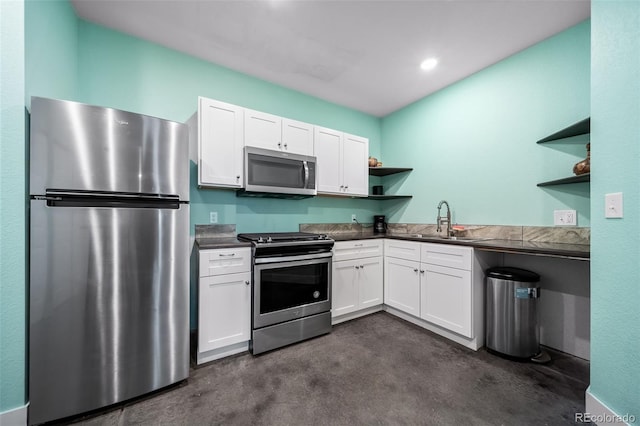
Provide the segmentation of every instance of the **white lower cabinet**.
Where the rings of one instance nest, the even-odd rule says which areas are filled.
[[[334,260],[332,264],[332,318],[354,313],[378,306],[381,307],[383,303],[383,271],[382,240],[376,241],[355,241],[337,242],[334,248]]]
[[[420,264],[418,262],[396,258],[386,257],[384,267],[385,284],[384,291],[384,303],[387,305],[414,316],[420,316],[420,291],[421,285]]]
[[[200,270],[202,275],[210,272],[209,276],[199,276],[198,313],[198,335],[197,364],[210,361],[247,350],[249,341],[251,337],[251,276],[250,263],[244,261],[250,258],[250,248],[241,248],[237,249],[203,250],[199,253]],[[210,259],[225,259],[215,268],[201,267],[214,261]],[[244,273],[237,270],[242,269],[246,264]],[[222,266],[226,263],[228,267]]]
[[[469,247],[441,244],[423,243],[421,251],[421,270],[423,277],[421,288],[421,302],[420,317],[441,327],[469,338],[473,337],[472,318],[473,305],[472,300],[472,265],[473,249]]]
[[[396,240],[385,240],[384,289],[384,302],[390,312],[398,315],[412,322],[476,350],[484,344],[484,320],[483,316],[484,292],[483,264],[480,257],[475,257],[471,247],[434,243],[426,243]]]
[[[471,295],[471,275],[470,271],[427,264],[423,264],[420,303],[420,318],[467,337],[472,337],[471,314],[472,310]]]

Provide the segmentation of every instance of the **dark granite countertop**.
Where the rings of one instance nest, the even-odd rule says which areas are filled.
[[[343,233],[329,234],[336,241],[346,241],[362,239],[370,239],[387,238],[420,242],[425,242],[469,246],[480,250],[537,255],[575,258],[585,260],[590,259],[590,246],[585,244],[574,244],[528,241],[495,239],[477,238],[461,239],[457,240],[445,239],[435,236],[420,236],[413,234],[374,234],[370,232],[364,232],[360,233]]]
[[[234,248],[239,247],[250,247],[253,245],[249,242],[237,240],[235,237],[229,237],[227,238],[196,238],[196,243],[201,250],[210,249]]]
[[[424,242],[468,246],[479,250],[547,256],[573,258],[584,260],[590,260],[590,246],[585,244],[572,244],[530,241],[474,238],[455,240],[445,239],[435,236],[421,236],[414,234],[374,234],[370,232],[357,232],[355,233],[342,233],[328,234],[336,241],[347,241],[363,239],[374,239],[389,238],[409,241]],[[214,249],[240,247],[251,247],[251,242],[240,241],[232,237],[226,238],[195,238],[199,249]]]

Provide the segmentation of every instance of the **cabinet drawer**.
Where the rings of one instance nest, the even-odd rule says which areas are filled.
[[[408,260],[415,261],[420,261],[420,243],[407,241],[395,240],[387,239],[389,240],[385,240],[384,247],[384,252],[385,256]]]
[[[247,247],[241,248],[218,249],[210,250],[201,250],[199,253],[199,277],[246,272],[251,272],[251,248]]]
[[[339,261],[357,259],[372,257],[382,256],[383,252],[383,240],[356,240],[354,241],[340,241],[335,243],[333,251],[333,261]]]
[[[465,247],[442,244],[423,243],[422,245],[421,262],[441,266],[467,270],[471,270],[473,250],[471,247]]]

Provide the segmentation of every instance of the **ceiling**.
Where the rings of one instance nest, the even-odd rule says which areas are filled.
[[[384,116],[582,21],[590,17],[590,0],[252,0],[71,0],[76,12],[83,19],[159,44],[288,88],[376,116]],[[436,57],[440,64],[433,70],[425,73],[418,65],[427,57]]]

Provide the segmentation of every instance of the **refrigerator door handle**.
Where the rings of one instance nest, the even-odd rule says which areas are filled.
[[[51,196],[45,195],[46,196],[40,195],[33,196],[34,201],[35,200],[55,201],[61,201],[62,199],[62,197]]]
[[[179,201],[180,199],[178,195],[172,194],[156,194],[134,193],[107,192],[97,191],[75,191],[51,189],[47,189],[45,196],[35,196],[38,197],[46,197],[44,198],[35,198],[38,199],[52,199],[59,200],[63,197],[78,197],[105,198],[111,199],[115,198],[124,199],[135,199],[158,200],[166,200]],[[47,197],[58,197],[56,198],[45,198]]]

